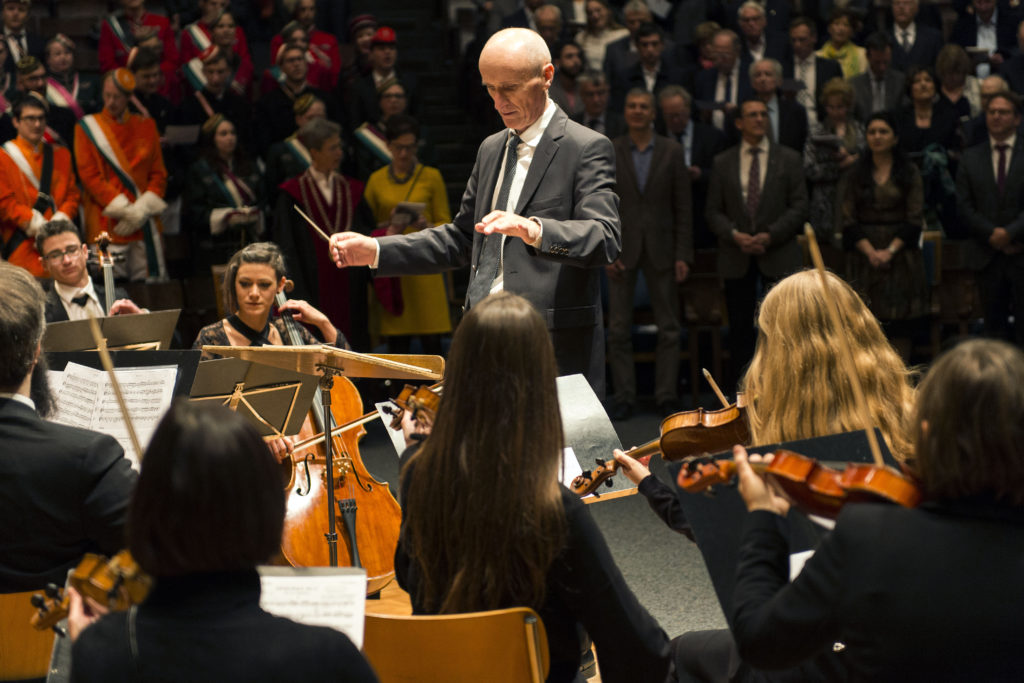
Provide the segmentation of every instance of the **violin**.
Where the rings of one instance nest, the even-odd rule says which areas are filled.
[[[113,611],[123,611],[139,603],[145,598],[152,586],[152,579],[141,570],[129,552],[125,549],[109,560],[103,556],[89,553],[85,555],[78,565],[70,574],[69,583],[78,592]],[[32,604],[37,610],[30,620],[30,624],[38,630],[54,629],[61,636],[66,635],[57,623],[68,616],[70,598],[65,590],[51,583],[44,590],[44,594],[36,594],[31,597]]]
[[[770,463],[750,462],[753,469],[778,485],[797,506],[806,512],[834,520],[845,503],[854,502],[886,502],[908,507],[916,507],[922,499],[922,494],[917,484],[908,476],[890,467],[870,464],[848,463],[845,469],[840,470],[825,466],[815,460],[788,450],[779,449]],[[736,475],[737,469],[734,461],[699,457],[686,460],[677,477],[679,487],[691,493],[703,492],[716,485],[730,482]]]
[[[362,424],[376,414],[363,415],[362,399],[352,382],[344,377],[335,377],[330,393],[331,412],[325,424],[320,411],[322,389],[317,388],[314,402],[299,433],[300,442],[283,464],[283,477],[288,494],[280,554],[292,566],[329,566],[330,554],[325,538],[328,509],[327,472],[324,442],[325,434],[330,433],[337,509],[334,513],[339,523],[338,565],[365,568],[367,575],[367,594],[376,593],[394,578],[394,553],[398,540],[402,512],[387,484],[376,480],[365,467],[358,450],[358,442],[366,432]],[[303,345],[296,322],[289,313],[281,313],[286,322],[288,344]],[[285,293],[279,292],[276,299],[279,309],[285,302]]]
[[[399,395],[391,400],[398,408],[390,409],[392,420],[390,424],[390,429],[397,430],[401,428],[401,423],[406,411],[411,412],[413,418],[420,422],[428,429],[432,426],[440,401],[440,383],[430,387],[422,386],[405,385]]]
[[[666,461],[679,461],[697,454],[724,451],[736,444],[745,444],[749,442],[750,432],[746,416],[746,403],[742,392],[737,395],[737,402],[717,410],[706,410],[702,408],[676,413],[661,421],[659,438],[625,452],[646,466],[652,455],[660,453]],[[575,478],[570,485],[571,490],[581,496],[595,493],[602,483],[612,486],[611,480],[619,468],[617,460],[599,460],[596,467]]]

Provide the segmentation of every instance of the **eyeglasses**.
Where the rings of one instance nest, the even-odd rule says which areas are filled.
[[[76,257],[82,253],[82,248],[80,244],[75,246],[70,246],[62,250],[55,250],[48,253],[44,256],[44,259],[51,262],[60,262],[66,257]]]

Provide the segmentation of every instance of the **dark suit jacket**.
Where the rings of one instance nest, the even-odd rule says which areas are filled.
[[[842,69],[836,60],[815,56],[815,89],[816,97],[820,97],[826,83],[834,78],[843,78]],[[790,56],[782,62],[784,78],[789,79],[795,77],[795,66],[794,59]]]
[[[764,37],[765,43],[764,58],[774,59],[780,62],[788,61],[789,50],[790,51],[788,38],[786,33],[777,32],[766,28]],[[743,65],[741,68],[744,75],[749,74],[748,70],[753,61],[753,54],[750,52],[742,33],[740,39],[742,44],[741,49],[741,58]]]
[[[632,36],[626,36],[608,44],[606,48],[604,60],[602,67],[605,73],[609,83],[614,83],[621,78],[624,73],[639,62],[638,52],[630,49],[632,41]]]
[[[619,197],[619,210],[622,226],[622,250],[619,258],[626,268],[636,268],[643,255],[656,269],[665,270],[672,268],[676,260],[693,264],[693,237],[691,213],[691,188],[683,150],[680,145],[669,138],[659,135],[654,135],[652,156],[644,190],[639,191],[630,137],[626,135],[612,140],[616,158],[616,192]]]
[[[36,57],[45,64],[44,53],[45,41],[41,35],[26,30],[27,54]],[[3,65],[4,70],[13,75],[16,75],[16,63],[8,47],[7,56]],[[0,39],[3,39],[2,27],[0,27]]]
[[[1007,82],[1011,90],[1019,95],[1024,93],[1024,54],[1018,53],[1005,62],[1000,69],[999,73]]]
[[[45,319],[47,323],[60,322],[69,320],[67,313],[51,281],[48,286],[46,291],[45,308]],[[100,308],[105,310],[105,290],[104,285],[94,282],[93,285],[100,302]],[[124,298],[129,298],[127,293],[122,287],[115,287],[114,301]]]
[[[623,114],[613,111],[609,108],[605,113],[604,117],[605,129],[605,136],[611,140],[624,134],[627,130]],[[588,118],[585,112],[569,117],[574,121],[585,126]]]
[[[118,443],[110,436],[42,420],[32,408],[13,400],[0,397],[0,515],[4,521],[0,528],[0,592],[16,592],[40,588],[51,582],[63,585],[68,570],[77,565],[84,552],[97,552],[109,555],[124,547],[123,531],[126,511],[137,477]]]
[[[356,127],[365,122],[376,122],[380,120],[381,114],[378,95],[372,73],[368,73],[357,80],[354,86],[351,117],[352,126]],[[419,117],[419,103],[417,89],[417,80],[415,74],[407,71],[396,71],[397,79],[405,89],[407,105],[407,113],[415,117]]]
[[[620,73],[619,79],[613,83],[609,108],[617,112],[624,112],[625,99],[629,91],[635,88],[646,89],[646,82],[644,77],[641,63],[637,62],[631,67]],[[679,66],[670,61],[663,56],[657,76],[653,93],[655,97],[665,87],[669,85],[681,85],[689,91],[693,86],[693,75],[692,71]],[[660,112],[655,102],[655,108],[660,119]]]
[[[808,199],[802,164],[802,155],[786,147],[776,144],[770,146],[760,201],[753,223],[747,212],[740,180],[740,145],[735,146],[718,155],[715,159],[710,181],[706,212],[708,226],[719,240],[718,269],[723,278],[733,279],[741,277],[747,272],[751,256],[742,253],[732,238],[732,230],[753,234],[768,231],[772,240],[764,255],[755,256],[760,273],[771,278],[780,278],[800,268],[802,261],[801,248],[795,239],[807,217]]]
[[[1024,559],[1024,515],[1020,509],[980,500],[925,504],[913,510],[894,505],[862,503],[844,507],[835,526],[792,583],[788,583],[788,549],[775,514],[760,510],[748,514],[741,543],[733,607],[733,630],[742,660],[754,667],[775,669],[792,665],[839,641],[847,646],[840,656],[849,671],[849,681],[1002,681],[1020,678],[1019,606],[1024,603],[1024,585],[1018,575]]]
[[[551,332],[559,368],[564,375],[582,371],[600,396],[604,390],[604,346],[600,291],[600,266],[610,264],[620,255],[621,235],[614,184],[615,172],[613,147],[609,139],[570,120],[557,108],[536,149],[516,207],[517,215],[539,218],[544,233],[539,248],[530,247],[518,238],[506,239],[503,252],[504,288],[529,300],[544,317]],[[505,129],[483,141],[454,222],[408,235],[380,238],[379,276],[431,273],[470,265],[472,282],[485,237],[473,228],[490,210],[507,136]]]
[[[892,68],[906,72],[910,66],[919,65],[933,67],[939,52],[945,43],[940,30],[916,22],[915,31],[915,40],[908,52],[904,50],[900,42],[895,27],[888,31],[893,44],[892,53]]]
[[[977,45],[977,19],[974,13],[962,13],[955,23],[950,34],[949,42],[957,44],[963,47],[972,47]],[[1000,7],[996,22],[996,36],[998,50],[1010,50],[1017,46],[1016,36],[1017,24],[1017,17]]]
[[[971,237],[966,255],[969,265],[978,270],[983,269],[998,252],[987,243],[994,227],[1003,227],[1009,232],[1014,242],[1020,244],[1024,243],[1024,137],[1018,134],[1011,152],[1003,194],[998,192],[992,160],[992,149],[989,140],[969,148],[962,155],[957,174],[957,205],[959,214]],[[1024,253],[1011,257],[1019,264],[1024,264]]]
[[[694,121],[694,130],[691,151],[690,165],[701,168],[701,177],[696,181],[691,183],[691,195],[693,207],[694,242],[695,248],[714,248],[718,241],[708,228],[705,212],[710,179],[714,158],[728,147],[724,134],[712,125]]]
[[[867,71],[848,80],[855,91],[855,115],[862,121],[866,121],[872,112],[873,97],[871,76],[871,72]],[[894,112],[902,103],[905,97],[904,82],[904,73],[890,68],[884,76],[885,90],[886,110]]]
[[[696,75],[694,89],[694,101],[714,103],[718,76],[718,70],[713,67],[699,71]],[[737,105],[753,95],[748,73],[743,70],[742,63],[739,71],[738,84],[734,82],[733,87],[738,87],[736,100]],[[710,119],[710,112],[702,111],[702,118],[706,121]],[[695,111],[699,110],[695,102]]]
[[[808,126],[807,113],[803,106],[782,96],[776,98],[779,107],[778,134],[777,142],[802,154],[808,133]],[[735,115],[729,117],[729,121],[726,126],[726,135],[729,147],[739,143],[739,132],[735,125]]]

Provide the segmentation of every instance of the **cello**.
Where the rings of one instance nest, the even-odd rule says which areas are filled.
[[[338,565],[365,568],[367,575],[367,594],[376,593],[394,578],[394,552],[398,542],[401,511],[387,483],[377,481],[365,467],[358,450],[358,442],[366,432],[362,426],[341,431],[336,430],[337,425],[347,423],[362,415],[362,399],[352,382],[344,377],[335,377],[330,393],[332,410],[326,425],[318,408],[321,404],[321,388],[317,388],[313,404],[299,433],[300,441],[315,440],[329,429],[331,433],[335,496],[338,508],[334,513],[339,522]],[[281,553],[285,561],[292,566],[329,566],[330,557],[325,535],[328,510],[326,459],[322,442],[301,454],[293,453],[284,461],[287,498]],[[288,313],[283,313],[290,345],[303,345],[297,324]],[[277,303],[279,310],[285,302],[284,292],[278,292]]]

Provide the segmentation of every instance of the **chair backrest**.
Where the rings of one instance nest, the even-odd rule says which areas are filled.
[[[39,591],[0,594],[0,681],[18,680],[45,677],[48,671],[55,633],[51,630],[36,631],[29,623],[30,618],[36,611],[31,602],[31,596]]]
[[[546,633],[541,619],[532,609],[521,607],[483,612],[434,616],[414,616],[366,615],[364,638],[364,653],[376,672],[381,683],[417,682],[422,683],[476,683],[489,680],[513,683],[540,683],[546,679],[549,669],[549,657]]]

